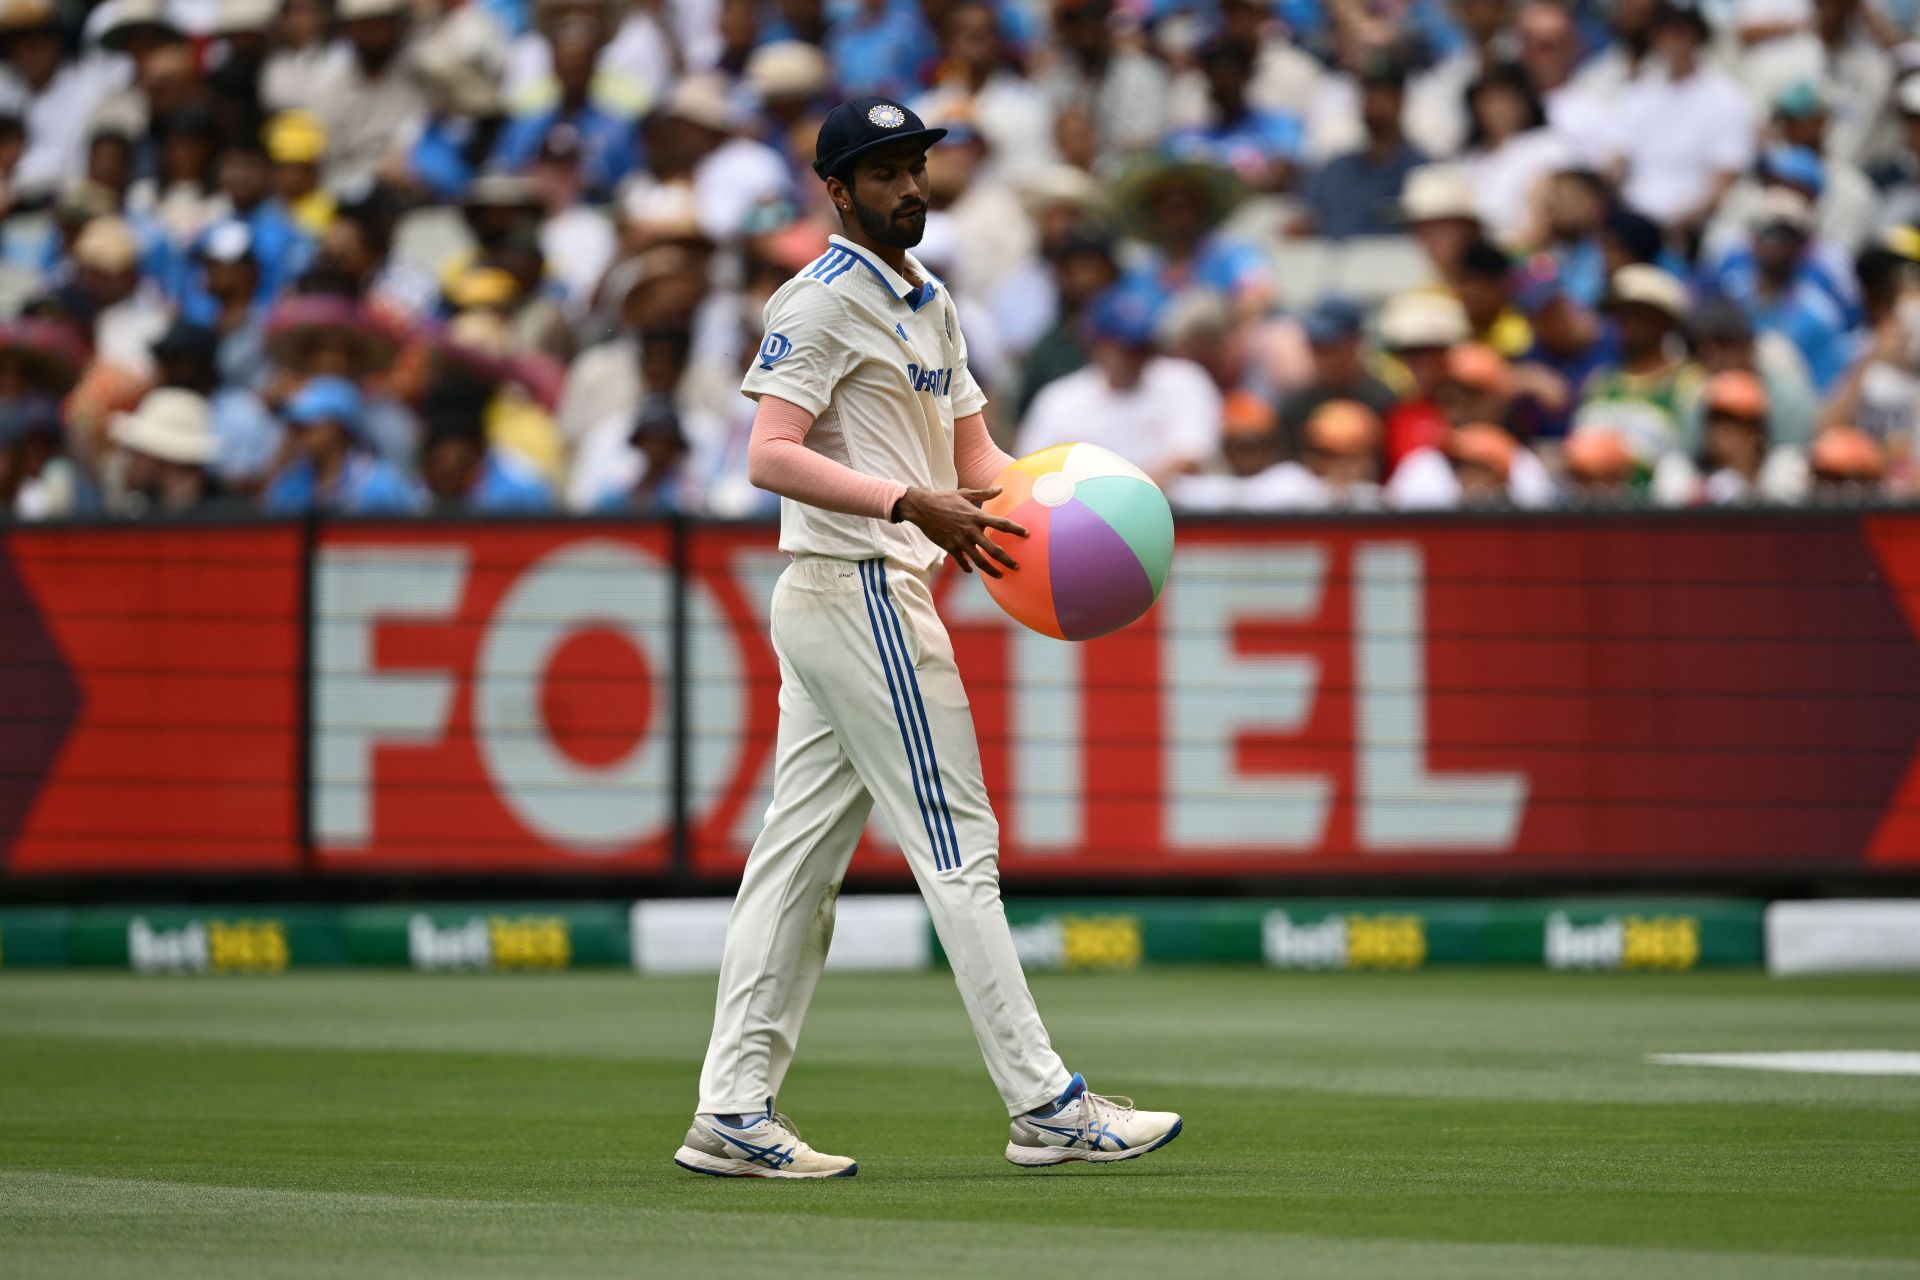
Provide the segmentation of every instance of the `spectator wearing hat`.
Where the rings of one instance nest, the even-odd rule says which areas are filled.
[[[1582,402],[1627,401],[1647,404],[1665,418],[1668,432],[1678,439],[1679,424],[1684,421],[1704,379],[1700,369],[1687,358],[1680,341],[1681,326],[1692,303],[1685,286],[1678,279],[1656,267],[1638,263],[1615,272],[1607,305],[1620,338],[1619,362],[1598,368],[1582,389]]]
[[[218,366],[221,382],[258,390],[265,386],[272,367],[265,348],[267,308],[259,302],[259,266],[254,256],[251,229],[243,222],[232,218],[212,225],[196,240],[189,255],[189,274],[179,310],[182,319],[211,330],[219,340]]]
[[[392,334],[348,296],[317,294],[295,294],[277,302],[267,315],[265,333],[266,351],[275,368],[262,394],[272,403],[284,401],[311,380],[327,376],[357,387],[393,367],[398,349]],[[418,427],[410,410],[395,397],[383,392],[356,402],[356,437],[378,456],[402,468],[410,464],[418,443]]]
[[[758,139],[782,153],[796,182],[803,176],[811,159],[810,121],[818,115],[832,78],[832,69],[822,49],[801,40],[785,39],[763,43],[753,50],[744,69],[744,88],[758,106],[756,117]]]
[[[442,202],[455,202],[496,147],[506,113],[501,83],[509,54],[506,34],[485,8],[469,4],[445,16],[409,47],[409,69],[420,85],[428,108],[415,134],[396,143],[399,156],[389,171],[398,185],[423,190]]]
[[[1730,300],[1714,297],[1694,309],[1687,323],[1687,339],[1695,361],[1709,378],[1732,372],[1750,373],[1760,380],[1766,406],[1766,434],[1773,444],[1804,447],[1814,431],[1818,402],[1804,358],[1790,341],[1777,332],[1757,332],[1744,309]],[[1698,452],[1704,440],[1704,402],[1697,402],[1695,411],[1681,421],[1682,442],[1690,452]]]
[[[1405,130],[1406,74],[1399,60],[1383,54],[1367,60],[1360,75],[1359,112],[1366,139],[1361,146],[1330,159],[1311,174],[1302,189],[1307,214],[1299,230],[1334,240],[1396,233],[1400,202],[1409,175],[1429,160],[1408,141]]]
[[[261,397],[248,386],[224,384],[219,368],[220,338],[213,330],[177,321],[152,347],[157,387],[188,391],[202,398],[216,449],[202,462],[229,488],[256,494],[279,460],[286,432]]]
[[[1194,471],[1217,451],[1221,424],[1221,396],[1204,369],[1189,361],[1159,354],[1155,340],[1154,300],[1122,285],[1106,291],[1090,303],[1084,329],[1090,364],[1053,382],[1038,394],[1022,425],[1016,451],[1021,456],[1058,444],[1085,441],[1105,447],[1137,465],[1159,482]]]
[[[700,495],[693,476],[692,453],[674,397],[664,392],[646,395],[632,423],[627,440],[634,456],[634,478],[623,488],[606,493],[594,504],[595,511],[644,515],[689,514],[700,510]]]
[[[1538,199],[1536,190],[1574,154],[1568,142],[1548,127],[1546,110],[1526,71],[1514,63],[1491,67],[1467,87],[1465,98],[1471,126],[1458,161],[1472,185],[1479,219],[1492,239],[1504,245],[1524,240]]]
[[[297,227],[308,236],[318,241],[332,223],[338,208],[334,195],[322,186],[322,167],[329,146],[325,122],[319,116],[305,112],[281,112],[266,123],[262,132],[266,153],[273,167],[272,184],[276,194]]]
[[[1775,182],[1790,182],[1815,202],[1819,234],[1851,254],[1862,248],[1875,227],[1880,195],[1867,175],[1851,158],[1828,149],[1831,114],[1827,96],[1815,81],[1796,80],[1774,95],[1772,102],[1772,131],[1779,141],[1763,154],[1760,173]],[[1751,181],[1743,181],[1722,205],[1723,217],[1734,198],[1754,194]],[[1730,211],[1737,221],[1745,212],[1736,202]]]
[[[336,78],[325,85],[325,98],[319,103],[293,104],[317,114],[325,125],[327,141],[325,179],[328,188],[339,193],[365,186],[381,173],[401,139],[413,137],[428,112],[425,97],[402,58],[412,10],[407,0],[337,0],[333,15],[351,57]]]
[[[1387,506],[1400,510],[1494,509],[1510,507],[1541,508],[1551,504],[1554,494],[1551,478],[1537,456],[1522,447],[1503,426],[1486,422],[1471,422],[1451,428],[1439,444],[1424,446],[1409,453],[1389,478],[1384,494]]]
[[[352,74],[352,53],[344,42],[336,39],[331,5],[325,0],[281,0],[273,47],[264,60],[259,78],[259,106],[266,111],[299,110],[319,112]]]
[[[1807,458],[1810,500],[1819,505],[1853,505],[1877,502],[1885,497],[1889,469],[1886,448],[1861,428],[1848,425],[1833,425],[1821,430],[1810,445]]]
[[[1457,165],[1440,163],[1418,167],[1408,174],[1400,205],[1400,221],[1410,235],[1420,244],[1440,281],[1451,288],[1459,279],[1464,258],[1469,247],[1482,239],[1482,227],[1472,184],[1464,170]]]
[[[594,100],[591,92],[602,38],[601,26],[592,19],[582,17],[563,20],[551,31],[552,69],[558,88],[557,100],[548,107],[514,116],[502,131],[490,165],[504,172],[526,172],[557,133],[582,174],[588,198],[604,202],[635,167],[634,131],[630,120],[610,113]]]
[[[45,394],[33,393],[0,398],[0,515],[22,520],[45,520],[85,513],[96,498],[86,474],[67,451],[59,402]]]
[[[1570,476],[1594,471],[1605,474],[1573,496],[1592,503],[1604,500],[1614,504],[1688,506],[1700,500],[1701,482],[1691,454],[1683,448],[1670,414],[1650,401],[1621,398],[1590,401],[1579,409],[1562,449],[1562,462]],[[1614,464],[1623,452],[1629,463],[1622,474]],[[1595,437],[1612,438],[1618,445],[1597,443]]]
[[[328,514],[410,514],[420,509],[423,500],[412,482],[393,464],[375,455],[364,436],[365,406],[357,387],[347,379],[331,375],[311,378],[289,398],[282,412],[293,434],[294,454],[268,485],[262,499],[266,510],[277,515],[316,512]]]
[[[1277,417],[1271,405],[1250,391],[1236,390],[1225,396],[1219,461],[1223,467],[1196,474],[1174,477],[1167,496],[1177,509],[1192,511],[1268,511],[1321,509],[1333,503],[1329,489],[1304,466],[1284,460],[1285,450]],[[1370,419],[1368,411],[1349,402],[1336,402],[1357,410]],[[1337,408],[1334,414],[1321,414],[1322,420],[1338,416]],[[1372,424],[1377,438],[1377,420]]]
[[[1358,402],[1378,417],[1387,414],[1399,399],[1392,388],[1369,370],[1363,345],[1364,314],[1354,301],[1335,295],[1321,299],[1302,319],[1302,328],[1312,353],[1313,371],[1310,381],[1286,393],[1278,404],[1278,419],[1291,454],[1299,456],[1306,425],[1322,405],[1338,400]]]
[[[925,74],[939,56],[938,42],[916,6],[899,6],[884,0],[860,0],[830,27],[824,47],[837,71],[840,91],[849,96],[880,95],[905,102],[927,84]]]
[[[211,423],[208,404],[200,394],[177,387],[161,387],[148,393],[134,412],[114,415],[108,433],[119,454],[109,506],[115,514],[130,516],[203,512],[223,503],[226,497],[212,467],[219,448]]]
[[[149,346],[167,326],[167,309],[156,285],[143,281],[140,270],[143,247],[131,223],[121,216],[105,216],[89,222],[73,244],[74,277],[70,287],[75,313],[91,315],[92,344],[97,359],[142,377],[151,371]]]
[[[1798,448],[1770,443],[1768,432],[1769,407],[1764,383],[1750,371],[1732,370],[1711,376],[1701,398],[1704,416],[1703,469],[1707,475],[1701,492],[1705,503],[1718,506],[1742,506],[1760,502],[1794,504],[1804,499],[1808,483],[1806,459]]]
[[[1293,505],[1306,508],[1358,511],[1379,511],[1385,503],[1381,484],[1383,437],[1381,421],[1369,408],[1355,401],[1336,401],[1321,405],[1308,420],[1300,440],[1299,464],[1313,483]]]
[[[1718,292],[1717,275],[1724,272],[1751,271],[1753,241],[1762,217],[1793,205],[1779,193],[1786,193],[1805,202],[1812,215],[1807,228],[1807,266],[1818,275],[1834,298],[1851,310],[1857,297],[1853,275],[1853,246],[1827,236],[1820,211],[1827,167],[1816,152],[1782,143],[1764,150],[1753,173],[1728,193],[1703,245],[1702,290]]]
[[[211,96],[186,33],[173,20],[167,0],[116,0],[111,4],[99,6],[87,25],[103,56],[117,55],[131,66],[131,80],[99,104],[90,123],[96,129],[108,122],[132,135],[145,134],[152,120],[181,105],[208,105]]]
[[[1399,400],[1383,417],[1383,441],[1385,471],[1390,474],[1406,456],[1420,448],[1439,446],[1450,427],[1436,400],[1446,375],[1448,351],[1470,338],[1466,313],[1456,297],[1421,290],[1393,296],[1382,309],[1377,325],[1381,345],[1392,360],[1387,373],[1400,392]]]
[[[1473,422],[1491,422],[1512,433],[1509,417],[1516,391],[1512,368],[1509,362],[1494,349],[1483,344],[1470,342],[1456,345],[1448,351],[1445,374],[1434,394],[1434,402],[1450,424],[1456,427]]]
[[[100,105],[125,84],[126,69],[117,59],[68,60],[58,17],[52,0],[10,0],[0,15],[0,109],[25,121],[26,148],[11,176],[14,190],[50,194],[81,174],[93,120]]]
[[[1622,95],[1618,110],[1626,171],[1623,198],[1670,231],[1699,231],[1719,200],[1754,160],[1758,129],[1746,90],[1704,56],[1711,31],[1694,0],[1662,0],[1654,25],[1653,44],[1659,61],[1648,60]]]
[[[1734,247],[1710,268],[1705,279],[1713,289],[1741,305],[1761,332],[1778,332],[1794,343],[1806,361],[1817,391],[1826,392],[1844,372],[1852,351],[1848,337],[1859,313],[1854,279],[1837,280],[1815,241],[1813,209],[1803,195],[1789,189],[1774,186],[1767,191],[1754,209],[1750,241]]]
[[[553,495],[541,475],[518,457],[489,446],[483,418],[489,394],[483,386],[464,387],[460,382],[442,382],[430,391],[420,413],[427,429],[419,464],[429,503],[436,511],[473,514],[539,513],[553,510]]]
[[[1207,162],[1232,170],[1251,191],[1271,193],[1289,189],[1304,153],[1304,130],[1298,117],[1252,104],[1248,96],[1258,56],[1258,46],[1249,40],[1215,39],[1200,52],[1200,65],[1207,82],[1210,111],[1207,125],[1174,131],[1165,142],[1171,155]]]
[[[1509,421],[1522,440],[1553,439],[1566,435],[1578,392],[1598,369],[1618,361],[1617,337],[1595,310],[1575,299],[1564,286],[1550,257],[1540,254],[1517,267],[1512,291],[1516,305],[1529,323],[1534,341],[1513,363],[1515,400]]]
[[[749,219],[763,204],[795,202],[792,170],[778,151],[742,134],[742,116],[722,79],[713,73],[683,77],[643,124],[648,164],[646,174],[636,175],[621,200],[631,222],[648,209],[672,209],[672,221],[685,223],[669,232],[676,239],[700,238],[715,244],[730,243],[744,233]],[[634,252],[646,246],[635,238],[628,245]]]
[[[1124,226],[1147,245],[1148,251],[1126,277],[1132,289],[1165,298],[1191,287],[1210,288],[1228,299],[1237,317],[1250,318],[1263,314],[1276,288],[1271,265],[1257,245],[1217,228],[1245,195],[1245,187],[1231,170],[1213,164],[1156,157],[1132,165],[1115,182],[1114,200]]]
[[[261,118],[260,92],[266,61],[272,52],[275,28],[280,25],[281,5],[278,0],[217,0],[209,30],[210,45],[206,52],[208,81],[217,102],[216,113],[224,127],[231,128]]]

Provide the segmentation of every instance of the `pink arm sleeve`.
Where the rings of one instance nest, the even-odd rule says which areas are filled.
[[[994,443],[985,423],[983,414],[977,412],[955,421],[955,466],[960,485],[969,488],[990,488],[1001,471],[1015,460]]]
[[[748,452],[750,480],[755,486],[804,503],[832,511],[889,520],[894,505],[907,490],[904,484],[868,476],[806,448],[803,442],[815,416],[799,405],[772,395],[761,395],[752,428]]]

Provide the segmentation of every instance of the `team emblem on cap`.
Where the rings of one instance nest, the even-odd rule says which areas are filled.
[[[873,106],[867,114],[869,121],[874,125],[885,128],[897,128],[905,122],[905,115],[902,109],[894,105],[885,103]]]

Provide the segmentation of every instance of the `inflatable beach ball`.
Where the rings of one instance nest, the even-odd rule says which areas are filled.
[[[1146,473],[1109,450],[1085,443],[1052,447],[1017,460],[1002,471],[995,483],[1003,490],[983,508],[1024,526],[1030,537],[1003,539],[1020,566],[999,579],[983,577],[992,598],[1015,620],[1042,634],[1066,640],[1086,640],[1115,631],[1142,616],[1157,599],[1168,574],[1174,539],[1172,516],[1166,498]]]

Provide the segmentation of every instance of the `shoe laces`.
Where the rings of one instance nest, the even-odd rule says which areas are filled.
[[[1104,1130],[1109,1130],[1114,1121],[1123,1121],[1137,1110],[1131,1097],[1099,1095],[1088,1090],[1081,1094],[1082,1110],[1080,1127],[1084,1136],[1098,1125]]]

